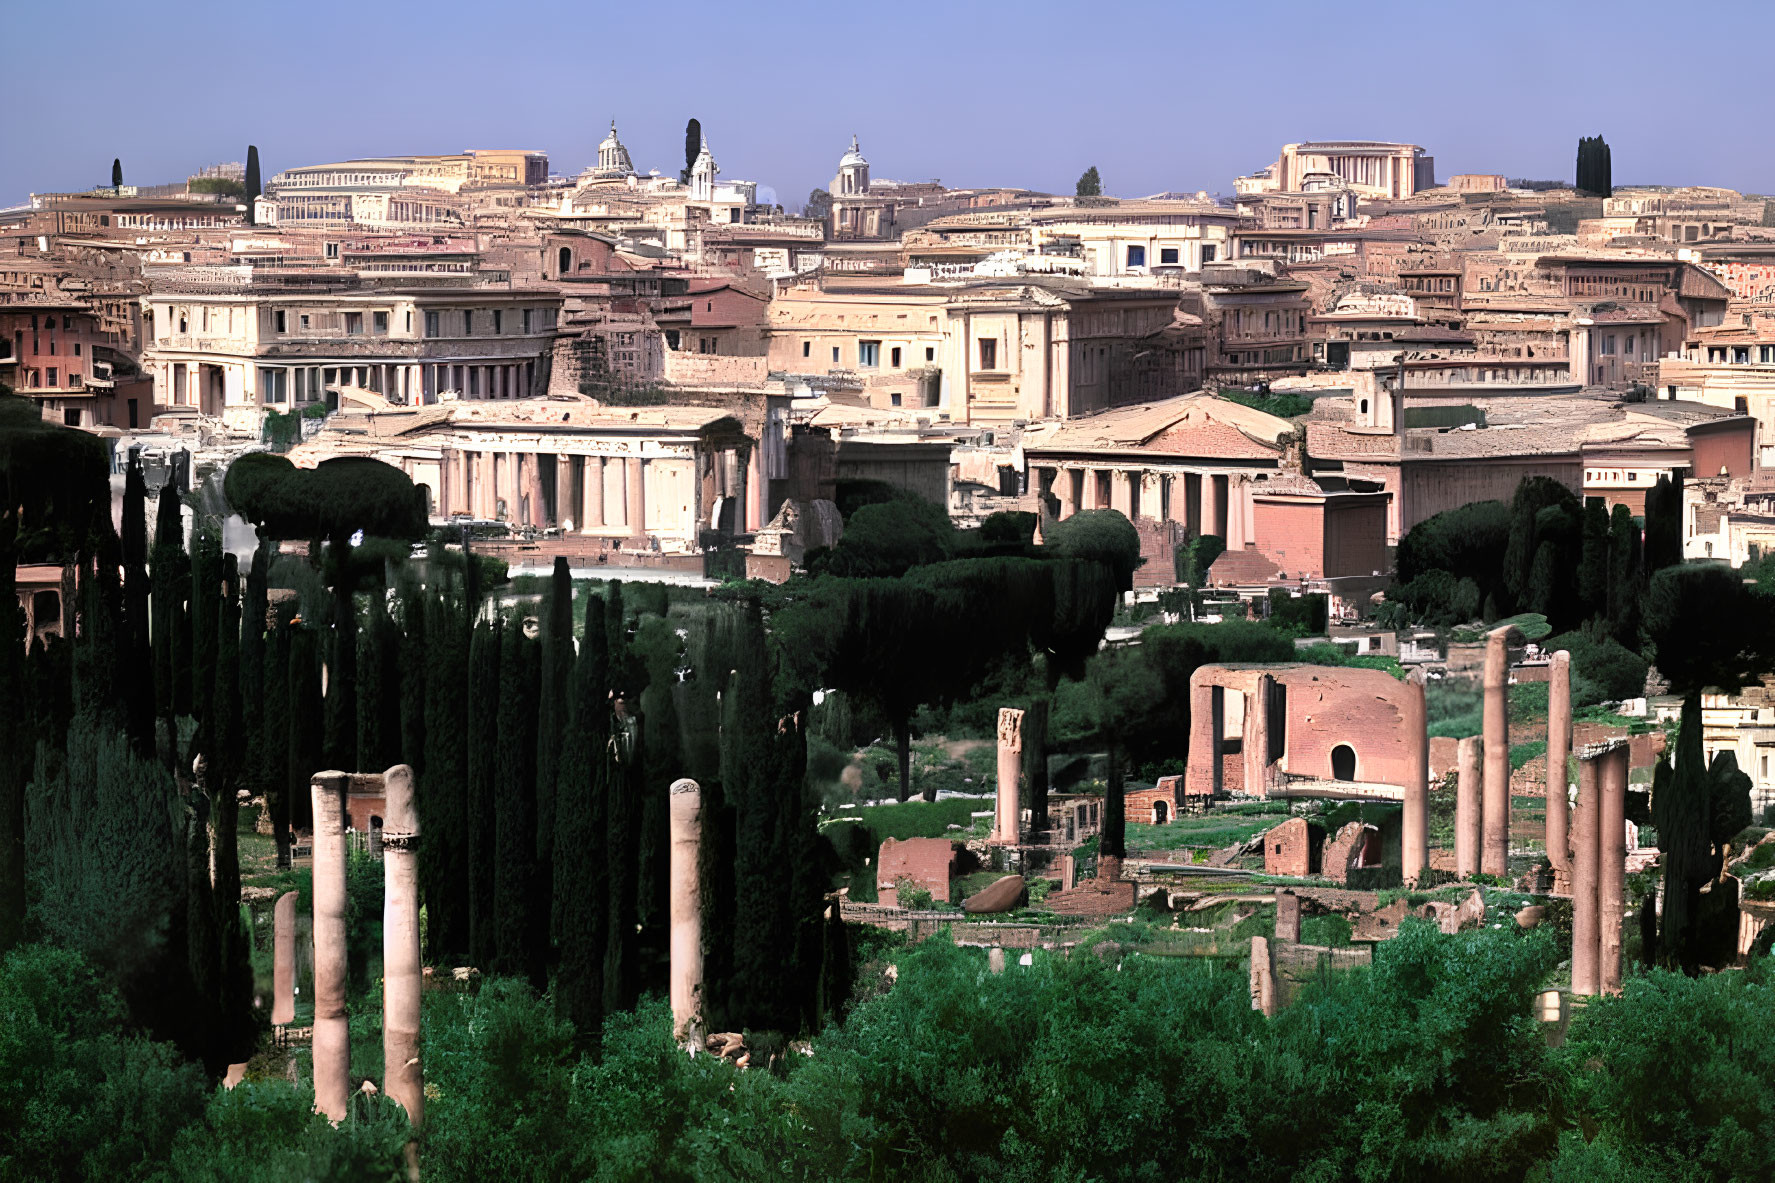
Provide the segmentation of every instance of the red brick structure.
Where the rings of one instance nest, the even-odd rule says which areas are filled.
[[[1094,878],[1082,881],[1072,890],[1048,893],[1042,906],[1048,911],[1063,915],[1084,916],[1108,916],[1132,910],[1136,904],[1137,885],[1134,880]]]
[[[929,892],[933,901],[950,902],[950,880],[957,870],[962,849],[958,843],[940,838],[914,838],[899,840],[889,838],[881,845],[877,860],[877,899],[883,905],[897,905],[898,883],[903,880]]]
[[[1191,732],[1185,784],[1188,795],[1239,793],[1260,797],[1286,782],[1339,782],[1375,787],[1377,796],[1390,796],[1385,789],[1397,789],[1401,797],[1424,788],[1428,770],[1428,740],[1424,729],[1423,686],[1398,681],[1382,670],[1304,665],[1240,665],[1203,665],[1191,676]],[[1235,784],[1228,767],[1236,761],[1242,773]]]
[[[1303,818],[1294,817],[1273,828],[1264,835],[1265,874],[1297,878],[1303,878],[1319,874],[1322,865],[1321,856],[1325,835],[1323,829],[1308,822]]]
[[[1182,809],[1182,776],[1160,777],[1155,787],[1126,792],[1124,796],[1124,816],[1126,820],[1141,824],[1163,825],[1176,818]]]
[[[1359,821],[1346,823],[1325,845],[1320,858],[1321,871],[1324,877],[1340,883],[1347,882],[1350,870],[1380,866],[1383,860],[1381,834],[1378,828]]]
[[[373,828],[381,828],[386,806],[383,778],[381,774],[353,773],[350,778],[346,802],[347,824],[350,830],[367,833]]]

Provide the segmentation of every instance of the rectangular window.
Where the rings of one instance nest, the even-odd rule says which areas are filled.
[[[893,347],[890,351],[890,363],[891,367],[897,369],[901,367],[902,361],[902,349],[899,347]]]
[[[492,314],[493,316],[493,329],[494,335],[501,335],[503,331],[503,310],[495,309]]]
[[[436,311],[426,311],[425,316],[425,337],[434,338],[440,336],[440,314]]]
[[[479,396],[479,377],[480,367],[476,366],[468,366],[467,383],[469,397]]]
[[[979,369],[984,370],[997,370],[997,348],[998,342],[996,338],[982,338],[978,340],[979,362]]]
[[[809,357],[811,352],[811,341],[804,341],[802,356],[805,358]]]
[[[411,334],[413,330],[413,312],[410,308],[405,311],[405,332]]]
[[[463,323],[463,336],[473,336],[474,314],[472,310],[465,309],[462,313]]]
[[[1146,252],[1144,246],[1129,245],[1126,254],[1128,268],[1144,267],[1146,262]]]
[[[274,332],[279,335],[284,335],[287,331],[287,313],[283,310],[276,310],[274,313]]]
[[[299,315],[299,327],[301,331],[305,333],[309,330],[310,324],[310,317],[306,314]]]
[[[858,342],[858,356],[859,366],[863,368],[875,368],[879,366],[880,342],[873,340],[866,340]]]
[[[328,259],[339,259],[339,244],[336,242],[327,242],[325,245],[325,257]]]
[[[835,365],[839,364],[840,360],[840,347],[836,346],[831,348],[832,362]]]
[[[928,362],[934,361],[934,347],[927,347],[925,350],[925,361]]]
[[[363,334],[363,313],[355,312],[345,312],[345,323],[347,335],[356,336]]]
[[[1161,265],[1176,265],[1179,261],[1179,248],[1161,248],[1160,253],[1160,261]]]
[[[1204,265],[1213,262],[1216,257],[1216,246],[1209,244],[1204,244],[1201,249],[1201,260]]]
[[[521,312],[521,330],[523,334],[527,335],[531,333],[531,329],[532,309],[523,309]]]
[[[385,336],[389,330],[389,315],[387,311],[375,311],[372,315],[372,328],[374,335]]]

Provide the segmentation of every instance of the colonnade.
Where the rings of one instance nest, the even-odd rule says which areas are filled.
[[[1156,472],[1140,467],[1067,463],[1056,465],[1037,465],[1041,488],[1058,499],[1061,520],[1081,510],[1116,509],[1131,519],[1178,522],[1197,535],[1215,535],[1224,539],[1229,549],[1238,549],[1255,540],[1253,485],[1250,474],[1208,470]]]

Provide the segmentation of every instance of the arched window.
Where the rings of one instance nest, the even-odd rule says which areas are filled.
[[[1165,825],[1169,819],[1169,803],[1163,800],[1155,800],[1152,806],[1152,821],[1154,825]]]
[[[558,274],[567,275],[571,273],[572,265],[572,253],[569,247],[564,246],[559,249],[558,256]]]
[[[1339,744],[1331,751],[1331,767],[1332,779],[1340,781],[1352,781],[1356,779],[1356,755],[1352,747],[1346,744]]]

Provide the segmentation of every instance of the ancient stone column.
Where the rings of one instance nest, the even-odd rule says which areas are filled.
[[[1567,765],[1571,742],[1570,653],[1562,649],[1553,655],[1549,678],[1549,699],[1546,759],[1546,843],[1550,864],[1557,871],[1569,873],[1570,852],[1569,837]]]
[[[1482,798],[1482,834],[1480,870],[1484,873],[1506,878],[1508,869],[1510,755],[1508,732],[1508,639],[1511,629],[1507,627],[1492,630],[1488,636],[1483,677],[1483,700],[1484,776]]]
[[[1269,941],[1261,936],[1253,936],[1250,945],[1250,989],[1253,1008],[1267,1017],[1274,1017],[1278,1010],[1278,1001],[1275,982],[1275,970]]]
[[[1022,730],[1023,710],[1015,708],[1000,708],[998,720],[997,785],[995,795],[995,821],[992,842],[1001,845],[1015,845],[1020,841],[1021,810],[1019,784],[1022,767]]]
[[[1619,994],[1622,988],[1621,928],[1625,906],[1625,801],[1630,765],[1630,750],[1626,744],[1612,747],[1602,758],[1599,789],[1597,902],[1598,942],[1598,990],[1605,994]]]
[[[1601,757],[1587,754],[1579,762],[1577,810],[1573,822],[1572,895],[1573,907],[1572,992],[1585,996],[1595,995],[1599,988],[1598,958],[1600,949],[1598,904],[1600,795]]]
[[[422,1071],[419,1057],[422,977],[417,856],[419,825],[414,798],[412,769],[401,763],[384,773],[385,809],[381,832],[385,881],[384,920],[384,1092],[404,1107],[414,1128],[422,1124],[424,1096]]]
[[[1000,947],[991,947],[988,951],[988,968],[990,973],[999,974],[1003,972],[1006,964],[1004,948]]]
[[[1408,884],[1416,883],[1428,868],[1428,750],[1427,719],[1422,675],[1415,674],[1405,687],[1403,729],[1406,748],[1406,779],[1403,798],[1401,851],[1403,881]]]
[[[1479,851],[1482,838],[1482,742],[1479,736],[1460,738],[1457,749],[1457,774],[1455,836],[1456,877],[1465,880],[1480,869]]]
[[[288,1025],[294,1021],[295,933],[295,909],[299,892],[291,891],[283,894],[275,901],[273,913],[274,947],[273,988],[271,1019],[274,1026]]]
[[[700,994],[703,977],[703,959],[700,874],[701,799],[699,783],[687,778],[674,781],[669,791],[670,949],[670,977],[669,990],[676,1039],[699,1042]]]
[[[316,1109],[335,1123],[346,1119],[349,1101],[349,1036],[346,1009],[347,972],[346,889],[347,842],[346,829],[349,774],[330,770],[313,776],[311,783],[313,825],[312,858],[313,937],[315,957],[312,1055]]]
[[[1060,863],[1061,876],[1060,881],[1060,890],[1065,891],[1072,890],[1076,885],[1076,857],[1070,853],[1062,856]]]

